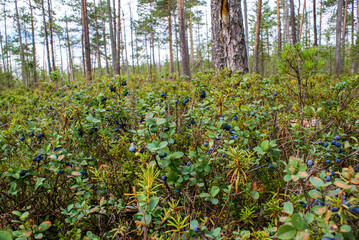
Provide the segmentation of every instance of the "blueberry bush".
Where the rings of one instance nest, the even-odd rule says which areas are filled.
[[[340,79],[308,70],[299,84],[305,84],[305,95],[301,92],[302,100],[298,100],[298,81],[284,74],[268,78],[257,75],[244,75],[210,71],[198,74],[190,81],[172,76],[165,76],[153,82],[137,76],[120,77],[113,79],[104,77],[96,79],[90,84],[82,81],[61,83],[61,79],[55,74],[56,81],[44,83],[36,89],[24,88],[1,91],[0,100],[0,239],[240,239],[358,239],[359,211],[359,89],[359,76],[347,76]],[[306,66],[305,71],[316,66]]]

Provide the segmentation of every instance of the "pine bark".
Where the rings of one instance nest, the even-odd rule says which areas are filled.
[[[183,74],[189,78],[190,80],[191,76],[190,71],[189,58],[188,43],[186,33],[185,17],[184,8],[184,0],[178,0],[177,3],[178,10],[179,24],[180,41],[181,55],[182,62]]]
[[[48,6],[49,22],[50,40],[51,49],[52,63],[52,70],[54,71],[56,70],[55,55],[54,48],[53,31],[53,26],[52,9],[52,4],[51,0],[48,0]]]
[[[98,63],[98,68],[101,74],[102,70],[101,57],[99,37],[99,26],[97,16],[97,10],[96,1],[94,1],[94,8],[95,26],[95,34],[96,48]]]
[[[341,72],[341,31],[343,7],[343,1],[341,0],[339,0],[337,6],[337,10],[336,29],[336,39],[335,58],[335,73],[339,75]]]
[[[104,48],[104,52],[106,67],[106,72],[108,76],[110,73],[108,61],[107,51],[107,47],[106,30],[105,24],[106,18],[105,20],[104,14],[103,5],[101,4],[101,10],[100,15],[101,13],[101,17],[102,23],[101,21],[102,29],[103,38]],[[99,2],[101,3],[103,2]]]
[[[170,71],[172,75],[174,72],[173,52],[172,35],[172,23],[171,6],[171,0],[168,0],[168,23],[169,41],[169,46],[170,64]]]
[[[298,38],[298,42],[302,41],[301,40],[301,37],[302,33],[304,20],[305,14],[306,4],[306,0],[304,0],[304,2],[303,6],[301,19],[300,24],[300,29]]]
[[[134,47],[133,40],[134,42],[133,35],[133,21],[131,5],[129,2],[130,18],[130,22],[131,38],[131,48],[132,58],[131,56],[132,64],[132,73],[135,74],[135,68],[134,57],[135,59],[134,51]]]
[[[194,53],[193,36],[193,25],[192,20],[193,22],[191,9],[189,9],[190,13],[189,23],[189,27],[190,43],[190,52],[191,50],[190,59],[190,60],[193,65],[194,59]]]
[[[121,60],[121,0],[118,0],[118,12],[117,29],[117,62],[116,62],[118,73],[119,75],[121,72],[120,62]]]
[[[296,28],[295,14],[294,7],[294,0],[288,0],[290,1],[290,5],[291,21],[291,26],[292,30],[291,28],[292,36],[292,43],[295,44],[297,43]]]
[[[50,57],[50,52],[48,36],[48,30],[46,20],[45,10],[44,1],[46,0],[43,0],[41,1],[42,5],[42,11],[44,27],[45,37],[45,41],[47,56],[48,66],[48,70],[49,74],[51,73],[52,69]]]
[[[31,0],[29,0],[30,11],[31,23],[32,36],[32,40],[33,50],[32,48],[33,56],[33,66],[34,70],[33,77],[33,83],[36,87],[37,81],[37,67],[36,50],[35,34],[34,23],[33,10],[31,2]]]
[[[321,35],[322,29],[322,0],[320,0],[320,5],[319,20],[319,27],[318,31],[319,29],[318,36],[319,34],[318,39],[318,50],[320,49],[321,45],[321,37],[322,33]]]
[[[281,57],[282,43],[281,27],[280,10],[280,0],[277,0],[277,24],[278,40],[278,54],[279,58]]]
[[[87,12],[87,0],[81,0],[82,14],[82,21],[84,37],[85,48],[85,52],[86,72],[87,80],[92,80],[91,60],[90,42],[89,37],[88,15]]]
[[[257,5],[256,25],[255,36],[254,48],[253,59],[253,68],[252,72],[255,73],[259,72],[258,71],[258,56],[260,36],[261,18],[261,12],[262,4],[262,0],[258,0]]]
[[[283,0],[283,11],[284,33],[284,40],[287,44],[288,43],[290,42],[289,27],[289,15],[288,4],[288,0]]]
[[[25,55],[22,43],[22,37],[20,21],[19,16],[17,0],[15,0],[16,16],[16,20],[17,28],[19,36],[20,52],[21,66],[22,80],[24,85],[27,86],[26,65],[25,67]]]
[[[69,76],[71,80],[74,80],[73,62],[72,58],[71,45],[69,36],[68,25],[68,20],[66,15],[65,19],[66,17],[66,38],[68,51],[69,65],[70,71]]]
[[[214,67],[219,70],[225,68],[231,69],[231,71],[240,71],[243,73],[248,73],[248,61],[245,41],[242,12],[240,2],[233,0],[211,0],[212,31],[212,46]]]
[[[316,46],[318,46],[317,31],[317,23],[316,8],[316,0],[312,0],[313,2],[313,25],[314,37],[314,41],[313,45]]]
[[[114,31],[112,15],[111,4],[110,0],[107,0],[107,2],[109,21],[108,19],[109,25],[110,37],[112,53],[112,59],[113,75],[115,76],[119,74],[119,71],[117,61],[118,63],[116,48],[116,41]]]
[[[246,51],[248,62],[249,60],[249,42],[248,38],[249,34],[248,23],[248,19],[247,4],[247,0],[244,0],[243,5],[244,18],[245,30],[245,41]],[[249,71],[250,73],[250,68]]]

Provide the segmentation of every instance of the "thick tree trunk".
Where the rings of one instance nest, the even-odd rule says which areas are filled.
[[[279,58],[281,57],[282,43],[281,27],[280,10],[280,0],[277,0],[277,24],[278,40],[278,54]]]
[[[257,9],[256,13],[257,13],[256,17],[256,21],[255,40],[254,44],[253,63],[253,68],[252,72],[257,73],[258,71],[258,56],[259,44],[260,38],[259,40],[260,34],[261,20],[261,16],[262,0],[258,0],[257,3]]]
[[[48,7],[49,21],[50,39],[51,50],[52,60],[52,70],[54,71],[56,70],[55,55],[53,35],[53,26],[52,9],[52,4],[51,0],[48,0]]]
[[[294,7],[294,0],[290,0],[290,4],[291,20],[291,26],[292,30],[291,28],[292,36],[292,43],[295,44],[297,43],[296,28],[295,14]]]
[[[32,38],[33,52],[33,66],[34,70],[33,77],[33,85],[35,85],[36,87],[37,81],[37,66],[36,51],[35,34],[34,23],[33,10],[31,2],[31,0],[29,0],[30,11],[31,21]]]
[[[288,43],[290,42],[289,38],[290,40],[289,29],[289,15],[288,4],[288,0],[283,0],[283,14],[284,30],[284,40],[287,44]]]
[[[86,72],[87,80],[92,80],[91,60],[90,42],[89,37],[88,14],[87,16],[87,0],[81,0],[82,14],[82,21],[84,37],[85,47],[85,54],[86,68]]]
[[[16,20],[17,28],[19,36],[20,52],[21,66],[21,70],[23,83],[26,87],[27,85],[26,67],[25,65],[25,55],[22,43],[22,37],[20,21],[18,9],[17,0],[15,0],[16,16]]]
[[[212,60],[214,68],[220,70],[224,69],[226,66],[224,49],[223,44],[221,37],[222,35],[221,16],[222,4],[222,0],[211,0],[211,8],[212,38]]]
[[[341,68],[341,34],[343,7],[343,2],[344,1],[340,0],[338,2],[337,12],[336,27],[336,39],[335,58],[335,73],[339,75],[340,74],[342,69]]]
[[[113,75],[115,76],[119,74],[119,71],[117,61],[118,63],[116,48],[116,41],[114,31],[112,15],[111,4],[110,0],[107,0],[108,11],[109,21],[108,19],[109,25],[110,37],[111,43],[112,55],[112,59]]]
[[[126,69],[125,70],[128,75],[129,65],[128,56],[127,47],[126,30],[126,26],[124,14],[123,10],[122,9],[123,25],[124,30],[123,32],[124,46],[125,62]]]
[[[318,46],[317,33],[317,24],[316,9],[316,0],[313,0],[313,25],[314,37],[314,41],[313,45],[316,46]]]
[[[0,39],[1,51],[3,66],[3,72],[6,72],[6,63],[4,51],[3,45],[3,41],[1,37]],[[0,32],[0,36],[2,36],[1,33],[1,29]],[[1,68],[0,70],[1,72]]]
[[[214,67],[217,69],[222,69],[226,67],[234,71],[240,70],[243,74],[248,72],[248,63],[243,24],[241,5],[235,0],[211,0],[212,31],[213,51],[213,57]]]
[[[42,11],[44,27],[45,35],[45,40],[47,55],[48,66],[48,70],[49,74],[51,73],[52,69],[50,57],[49,41],[48,38],[48,31],[47,27],[46,18],[44,2],[46,0],[43,0],[41,1],[42,5]]]
[[[168,0],[168,23],[169,41],[169,46],[170,64],[170,71],[172,75],[174,72],[173,52],[172,35],[172,21],[171,8],[171,0]]]
[[[117,29],[117,59],[116,66],[118,70],[118,74],[121,74],[121,69],[120,65],[121,57],[121,0],[118,0],[118,12]]]
[[[179,23],[180,41],[181,55],[182,62],[183,74],[186,76],[190,79],[191,77],[190,71],[189,58],[188,43],[186,33],[185,17],[184,8],[184,0],[177,0]]]

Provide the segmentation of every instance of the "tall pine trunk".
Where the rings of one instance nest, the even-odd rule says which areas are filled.
[[[288,43],[290,42],[289,25],[289,13],[288,4],[288,0],[283,0],[283,14],[284,36],[284,40],[287,44]]]
[[[173,52],[172,35],[172,23],[171,4],[171,0],[168,0],[168,23],[169,41],[169,46],[170,64],[170,71],[172,75],[174,72]]]
[[[248,41],[249,36],[248,21],[247,3],[247,0],[244,0],[243,4],[244,6],[244,16],[245,32],[245,41],[246,51],[248,62],[249,60],[249,39]],[[250,72],[250,67],[249,70]]]
[[[45,0],[43,0],[41,1],[42,5],[42,12],[44,27],[45,37],[45,41],[47,56],[48,66],[48,70],[49,74],[51,73],[52,69],[50,57],[50,52],[48,36],[48,30],[46,20],[45,8],[44,3]]]
[[[49,22],[50,40],[51,49],[52,63],[52,70],[55,71],[56,69],[54,46],[53,33],[53,26],[52,9],[52,0],[48,0],[48,6]]]
[[[107,46],[106,29],[105,24],[106,18],[105,20],[104,14],[103,5],[101,1],[101,21],[102,19],[101,24],[103,37],[104,47],[104,52],[106,67],[106,71],[107,75],[110,75],[109,65],[108,62],[107,50]]]
[[[190,59],[190,60],[193,65],[194,59],[194,53],[193,36],[193,25],[192,20],[193,22],[192,16],[192,12],[190,8],[189,10],[190,14],[189,21],[189,27],[190,43],[190,52],[191,50]]]
[[[131,49],[132,57],[131,55],[132,65],[132,73],[135,74],[135,66],[134,59],[135,58],[134,51],[134,47],[133,40],[134,42],[133,35],[133,21],[132,14],[131,3],[129,2],[130,18],[130,22],[131,38]]]
[[[262,0],[258,0],[257,5],[256,25],[255,36],[254,48],[253,59],[253,68],[252,72],[257,73],[258,71],[258,56],[259,44],[260,38],[259,40],[260,34],[261,20],[261,16]]]
[[[314,37],[314,41],[313,45],[316,46],[318,46],[317,31],[317,24],[316,9],[316,0],[313,0],[313,25]]]
[[[299,42],[301,41],[301,37],[303,28],[305,13],[306,5],[306,0],[304,0],[304,2],[303,6],[301,19],[300,24],[300,28],[299,32],[298,41]]]
[[[279,58],[281,57],[282,43],[281,27],[280,10],[280,0],[277,0],[277,24],[278,40],[278,54]]]
[[[18,8],[17,0],[15,0],[16,16],[16,20],[17,28],[19,36],[20,52],[21,66],[21,70],[23,83],[26,87],[27,85],[26,67],[25,65],[25,55],[22,43],[22,37],[20,21],[19,15]]]
[[[98,63],[98,68],[100,72],[101,74],[102,72],[101,55],[100,49],[99,30],[97,29],[99,29],[97,16],[97,12],[96,1],[94,1],[94,9],[95,25],[95,34],[96,48]]]
[[[190,79],[191,78],[189,60],[188,43],[186,35],[185,15],[184,8],[184,0],[178,0],[177,3],[178,10],[179,24],[180,39],[181,55],[183,74],[189,78]]]
[[[66,38],[68,51],[69,65],[70,71],[69,75],[70,74],[69,78],[73,81],[74,79],[73,60],[72,58],[71,45],[69,35],[68,24],[68,20],[67,16],[65,16],[66,22]]]
[[[121,57],[121,0],[118,0],[118,13],[117,30],[117,59],[116,66],[118,70],[118,74],[121,74],[121,69],[120,65]]]
[[[32,38],[33,52],[33,66],[34,70],[33,75],[33,85],[35,85],[36,87],[37,81],[37,66],[36,51],[35,34],[34,23],[33,10],[31,2],[31,0],[29,0],[30,11],[31,21]]]
[[[319,50],[321,46],[321,42],[322,28],[322,0],[320,0],[319,21],[319,29],[318,36],[319,34],[318,39],[318,50]]]
[[[115,76],[119,74],[119,71],[117,61],[118,63],[116,48],[116,41],[114,31],[112,15],[111,4],[110,0],[107,0],[108,14],[109,18],[108,23],[109,21],[109,27],[111,44],[112,54],[112,59],[113,75]]]
[[[82,23],[84,36],[85,48],[85,52],[86,72],[87,80],[92,80],[91,60],[90,44],[89,35],[88,17],[87,10],[87,0],[81,0],[82,19]]]
[[[292,36],[292,43],[295,44],[297,43],[296,28],[295,14],[294,7],[294,0],[290,0],[290,5],[291,21],[291,26],[292,30],[291,28]]]
[[[336,29],[336,39],[335,58],[335,73],[339,75],[341,72],[341,34],[343,7],[343,2],[342,0],[338,0],[337,9]]]

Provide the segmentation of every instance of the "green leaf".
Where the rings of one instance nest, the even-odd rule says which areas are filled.
[[[351,226],[347,225],[342,225],[340,228],[340,232],[346,232],[344,233],[351,232],[352,230]]]
[[[159,201],[159,198],[155,197],[151,198],[147,207],[147,211],[149,212],[154,210],[157,205]]]
[[[320,189],[324,184],[323,180],[317,177],[310,177],[310,182],[318,189]]]
[[[168,142],[167,141],[163,141],[159,144],[158,148],[159,146],[159,149],[161,149],[167,146],[168,144]]]
[[[211,196],[214,197],[219,193],[220,189],[218,186],[213,186],[211,189]]]
[[[304,217],[304,219],[307,224],[311,224],[312,223],[314,219],[314,215],[310,213],[306,213]]]
[[[308,194],[314,199],[318,199],[316,200],[322,199],[322,194],[318,191],[314,189],[310,191],[309,192]]]
[[[161,118],[157,120],[157,125],[161,125],[167,122],[168,121],[164,118]]]
[[[24,221],[26,220],[29,215],[29,212],[24,212],[20,217],[21,220]]]
[[[210,197],[212,196],[208,193],[202,193],[199,195],[201,198]]]
[[[215,205],[219,203],[217,202],[219,202],[217,198],[211,198],[210,201],[213,202],[211,203]]]
[[[266,140],[262,142],[260,146],[263,151],[266,151],[269,147],[269,142],[270,141]]]
[[[5,231],[0,231],[0,239],[3,240],[12,240],[12,238],[11,234]]]
[[[293,213],[293,206],[291,202],[285,202],[284,205],[284,209],[283,207],[284,212],[290,215]]]
[[[327,207],[325,206],[314,206],[312,209],[313,212],[319,216],[323,215],[327,210]]]
[[[152,125],[156,125],[156,121],[152,118],[147,118],[145,119],[148,124]]]
[[[260,196],[258,191],[252,191],[250,192],[251,194],[253,199],[255,199],[255,200],[259,199],[259,195]]]
[[[289,225],[283,225],[281,226],[280,226],[278,231],[277,233],[277,237],[280,239],[291,239],[296,235],[296,231],[295,228]]]
[[[51,226],[51,222],[49,221],[45,221],[38,226],[38,230],[39,232],[43,232],[50,228]]]
[[[208,234],[209,235],[215,237],[219,236],[221,229],[222,228],[218,227],[216,228],[211,230]]]
[[[171,155],[171,156],[176,159],[178,159],[184,156],[184,153],[182,152],[176,152]]]
[[[291,220],[292,225],[297,229],[297,230],[302,231],[306,228],[305,225],[305,224],[300,214],[298,213],[296,213],[292,215]]]

